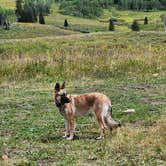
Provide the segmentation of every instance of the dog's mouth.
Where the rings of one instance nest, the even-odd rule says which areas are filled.
[[[61,107],[63,105],[60,103],[55,103],[57,107]]]

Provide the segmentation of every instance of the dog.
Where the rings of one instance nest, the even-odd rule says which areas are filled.
[[[72,94],[70,95],[66,93],[65,86],[65,81],[62,85],[61,87],[59,83],[56,83],[54,90],[55,91],[54,95],[55,103],[60,113],[64,117],[66,121],[65,128],[66,129],[65,134],[66,135],[62,136],[68,140],[72,140],[74,139],[74,135],[75,125],[74,126],[75,121],[75,117],[81,116],[86,114],[91,110],[93,111],[97,118],[98,123],[101,130],[100,136],[96,139],[103,139],[105,135],[106,129],[109,129],[111,133],[113,128],[121,127],[121,123],[113,120],[112,117],[112,107],[110,99],[105,95],[101,93],[96,92],[92,93],[79,94]]]

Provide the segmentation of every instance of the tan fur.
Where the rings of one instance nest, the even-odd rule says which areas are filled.
[[[101,135],[97,138],[100,139],[105,136],[105,131],[108,127],[109,128],[111,132],[112,128],[114,128],[119,126],[119,123],[116,122],[112,119],[111,114],[111,102],[109,98],[105,95],[101,93],[95,93],[97,92],[93,93],[88,93],[77,95],[75,94],[67,95],[67,98],[71,99],[70,100],[70,102],[65,104],[61,107],[59,108],[59,112],[63,115],[66,120],[66,132],[64,137],[66,138],[69,134],[68,140],[72,140],[74,137],[74,125],[75,117],[82,116],[86,114],[90,111],[93,111],[95,114],[97,118],[101,131]],[[57,99],[64,89],[57,90],[55,90],[55,102],[59,102]]]

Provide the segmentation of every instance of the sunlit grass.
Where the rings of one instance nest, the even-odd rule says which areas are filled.
[[[16,0],[0,0],[0,6],[2,7],[6,7],[9,8],[7,7],[15,8],[15,4],[16,6],[15,1]]]
[[[64,78],[71,79],[83,77],[83,76],[90,77],[104,78],[108,77],[118,77],[129,74],[149,74],[165,72],[165,55],[165,45],[162,44],[165,42],[165,34],[163,33],[142,32],[138,33],[131,33],[105,33],[82,35],[83,34],[72,35],[64,37],[63,36],[58,38],[54,37],[38,38],[24,40],[4,40],[4,44],[1,44],[0,49],[2,55],[1,58],[1,64],[0,68],[1,74],[1,78],[20,79],[39,78],[47,78],[51,79],[60,78]],[[9,46],[8,42],[11,43]]]

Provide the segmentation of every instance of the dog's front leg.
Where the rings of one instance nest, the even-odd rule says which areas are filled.
[[[64,134],[63,138],[67,138],[69,135],[69,122],[66,118],[65,127],[65,136]]]
[[[69,131],[70,136],[66,139],[69,140],[73,140],[74,136],[74,127],[75,129],[74,124],[74,115],[70,114],[72,115],[69,115],[69,120],[68,118],[69,122],[69,127],[70,133]]]

